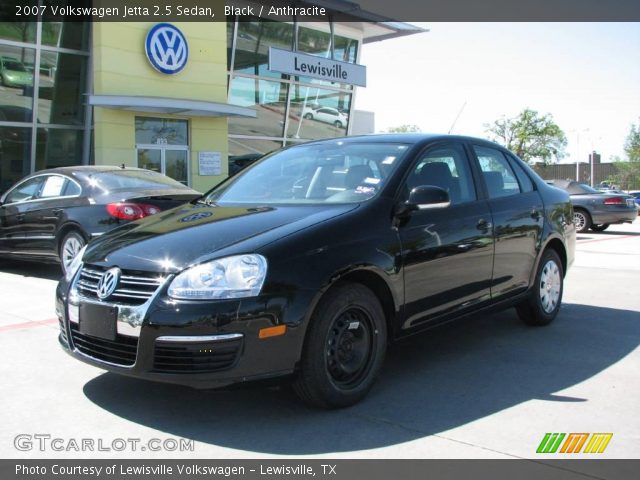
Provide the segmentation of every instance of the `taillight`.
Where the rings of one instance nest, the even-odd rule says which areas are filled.
[[[106,206],[108,212],[112,217],[123,220],[137,220],[160,212],[161,210],[157,207],[153,205],[122,202],[115,203],[111,203]]]
[[[604,200],[604,204],[607,205],[622,205],[626,204],[626,202],[625,198],[621,197],[611,197]]]

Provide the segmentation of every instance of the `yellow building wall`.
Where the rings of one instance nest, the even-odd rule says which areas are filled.
[[[176,75],[168,75],[157,72],[150,64],[145,53],[145,39],[148,31],[155,23],[137,23],[97,22],[93,24],[93,93],[100,95],[150,96],[226,103],[227,97],[226,65],[227,61],[226,26],[225,22],[177,22],[173,24],[181,30],[186,37],[189,48],[189,59],[184,69]],[[191,186],[197,190],[205,191],[226,177],[228,169],[227,118],[188,117],[117,110],[100,107],[94,107],[94,140],[96,165],[118,165],[137,166],[137,157],[135,145],[135,116],[144,116],[189,119],[189,139]],[[222,153],[222,176],[198,176],[198,155],[199,151],[214,151]]]

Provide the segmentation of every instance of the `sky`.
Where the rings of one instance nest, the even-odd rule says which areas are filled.
[[[602,155],[602,161],[609,161],[612,156],[624,157],[624,142],[632,123],[640,124],[640,23],[415,23],[430,32],[364,45],[360,60],[367,68],[367,87],[357,89],[354,108],[375,112],[375,127],[378,132],[394,126],[416,124],[423,132],[448,133],[461,109],[463,110],[450,133],[486,137],[485,125],[503,116],[513,117],[526,108],[550,114],[567,136],[568,144],[563,162],[587,161],[589,152],[595,150]]]

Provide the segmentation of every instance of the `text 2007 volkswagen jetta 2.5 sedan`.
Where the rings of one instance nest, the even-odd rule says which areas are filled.
[[[277,151],[190,203],[119,228],[90,243],[78,256],[57,289],[57,310],[61,326],[60,343],[77,359],[120,374],[205,388],[291,374],[296,392],[308,403],[327,408],[351,405],[365,396],[381,367],[387,343],[452,319],[494,307],[515,306],[520,317],[532,326],[552,322],[561,305],[564,275],[574,256],[575,232],[569,194],[546,184],[527,165],[499,145],[475,138],[429,135],[383,135],[324,140]]]

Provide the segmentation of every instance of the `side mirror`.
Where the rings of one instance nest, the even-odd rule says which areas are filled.
[[[424,185],[413,188],[409,195],[409,199],[404,203],[404,211],[410,211],[445,208],[450,206],[450,198],[447,191],[439,187],[431,185]]]

